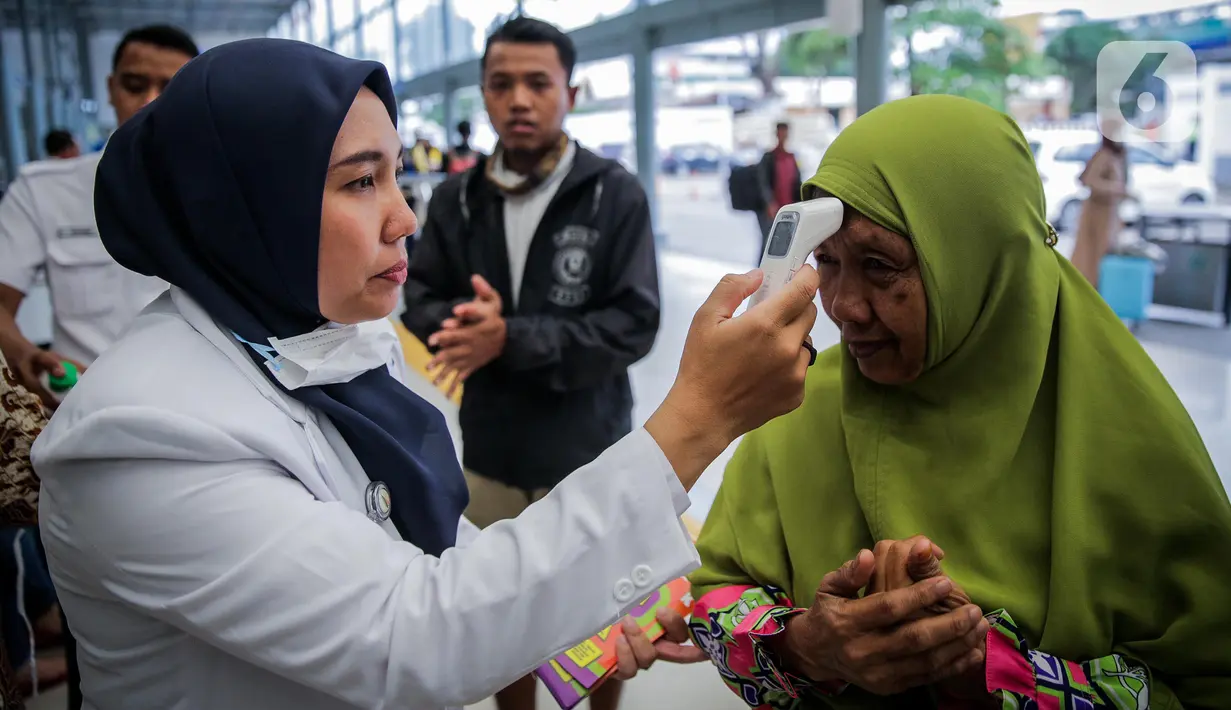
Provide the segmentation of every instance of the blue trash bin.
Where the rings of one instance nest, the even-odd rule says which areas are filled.
[[[1113,255],[1109,255],[1102,260],[1100,270],[1099,291],[1112,310],[1122,319],[1134,322],[1148,320],[1148,309],[1153,300],[1154,276],[1154,263],[1148,258]]]

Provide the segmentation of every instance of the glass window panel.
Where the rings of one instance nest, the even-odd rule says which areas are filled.
[[[588,148],[602,155],[619,161],[631,169],[635,167],[634,119],[632,111],[631,57],[626,55],[609,59],[580,63],[575,68],[573,80],[578,89],[577,101],[574,111],[566,117],[564,126],[569,135]]]
[[[446,135],[443,129],[444,107],[444,97],[440,93],[402,102],[401,117],[398,128],[404,145],[409,146],[414,144],[418,135],[426,137],[435,145],[439,147],[446,145]]]
[[[312,32],[312,41],[317,44],[322,45],[328,45],[328,28],[327,5],[328,0],[309,0],[309,13]]]
[[[381,62],[393,75],[394,54],[392,9],[387,7],[375,14],[365,25],[363,31],[363,54],[365,58]]]
[[[636,7],[636,0],[587,0],[580,2],[573,0],[524,0],[524,10],[527,15],[538,18],[556,25],[566,32],[630,11]]]
[[[355,6],[355,0],[332,0],[335,33],[336,32],[340,33],[348,29],[352,29],[356,19]]]
[[[445,37],[445,17],[440,0],[399,0],[398,19],[402,26],[402,34],[403,70],[407,77],[422,74],[451,63],[475,56],[474,47],[479,30],[471,18],[487,16],[489,21],[496,16],[487,10],[506,5],[514,7],[513,0],[458,0],[450,2],[448,44]]]
[[[451,40],[449,61],[454,62],[463,61],[481,55],[488,35],[515,13],[517,4],[515,0],[451,0]]]
[[[333,49],[336,53],[349,57],[353,57],[355,53],[356,47],[355,37],[353,31],[337,36]]]
[[[309,14],[309,5],[305,2],[299,2],[292,8],[291,15],[293,19],[293,38],[300,41],[308,42],[312,42],[312,29]]]
[[[415,63],[419,48],[415,47],[411,37],[416,36],[409,33],[416,24],[423,21],[422,17],[430,4],[429,0],[395,0],[397,21],[401,27],[403,32],[401,44],[394,49],[399,54],[401,75],[397,80],[408,80],[418,73],[426,71]],[[440,61],[443,65],[443,56]],[[443,52],[443,46],[439,49]]]
[[[368,16],[379,8],[389,7],[391,3],[391,0],[360,0],[360,11],[365,17]]]

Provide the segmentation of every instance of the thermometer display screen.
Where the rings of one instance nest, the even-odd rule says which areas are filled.
[[[767,256],[779,258],[788,254],[794,234],[798,225],[798,221],[784,220],[778,220],[774,226],[767,252]]]

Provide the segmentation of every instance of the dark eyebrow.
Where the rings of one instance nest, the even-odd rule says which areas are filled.
[[[355,153],[332,164],[329,168],[331,172],[340,168],[365,163],[379,163],[384,161],[387,157],[382,152],[375,150],[367,150]]]
[[[540,69],[532,69],[519,74],[505,70],[492,70],[487,78],[489,80],[497,78],[502,79],[514,79],[520,76],[527,79],[551,78],[550,72]]]

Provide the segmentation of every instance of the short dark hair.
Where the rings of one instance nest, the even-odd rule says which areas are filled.
[[[191,59],[197,57],[200,53],[198,46],[189,34],[180,28],[169,25],[151,25],[130,30],[122,38],[116,48],[113,56],[112,71],[116,69],[126,47],[130,44],[136,42],[149,44],[158,47],[183,53]]]
[[[786,121],[779,121],[776,125],[776,130],[780,130],[785,129],[790,130],[790,124]]]
[[[463,120],[457,124],[457,131],[461,136],[466,137],[470,136],[472,131],[472,127],[470,121]]]
[[[75,144],[74,136],[68,131],[63,129],[54,129],[48,132],[44,140],[44,147],[48,156],[54,156],[71,147]]]
[[[499,42],[526,44],[541,44],[548,43],[555,46],[560,60],[570,81],[576,64],[576,48],[570,37],[554,25],[537,19],[524,16],[517,16],[507,21],[487,38],[484,53],[481,59],[481,72],[485,72],[487,59],[493,44]]]

